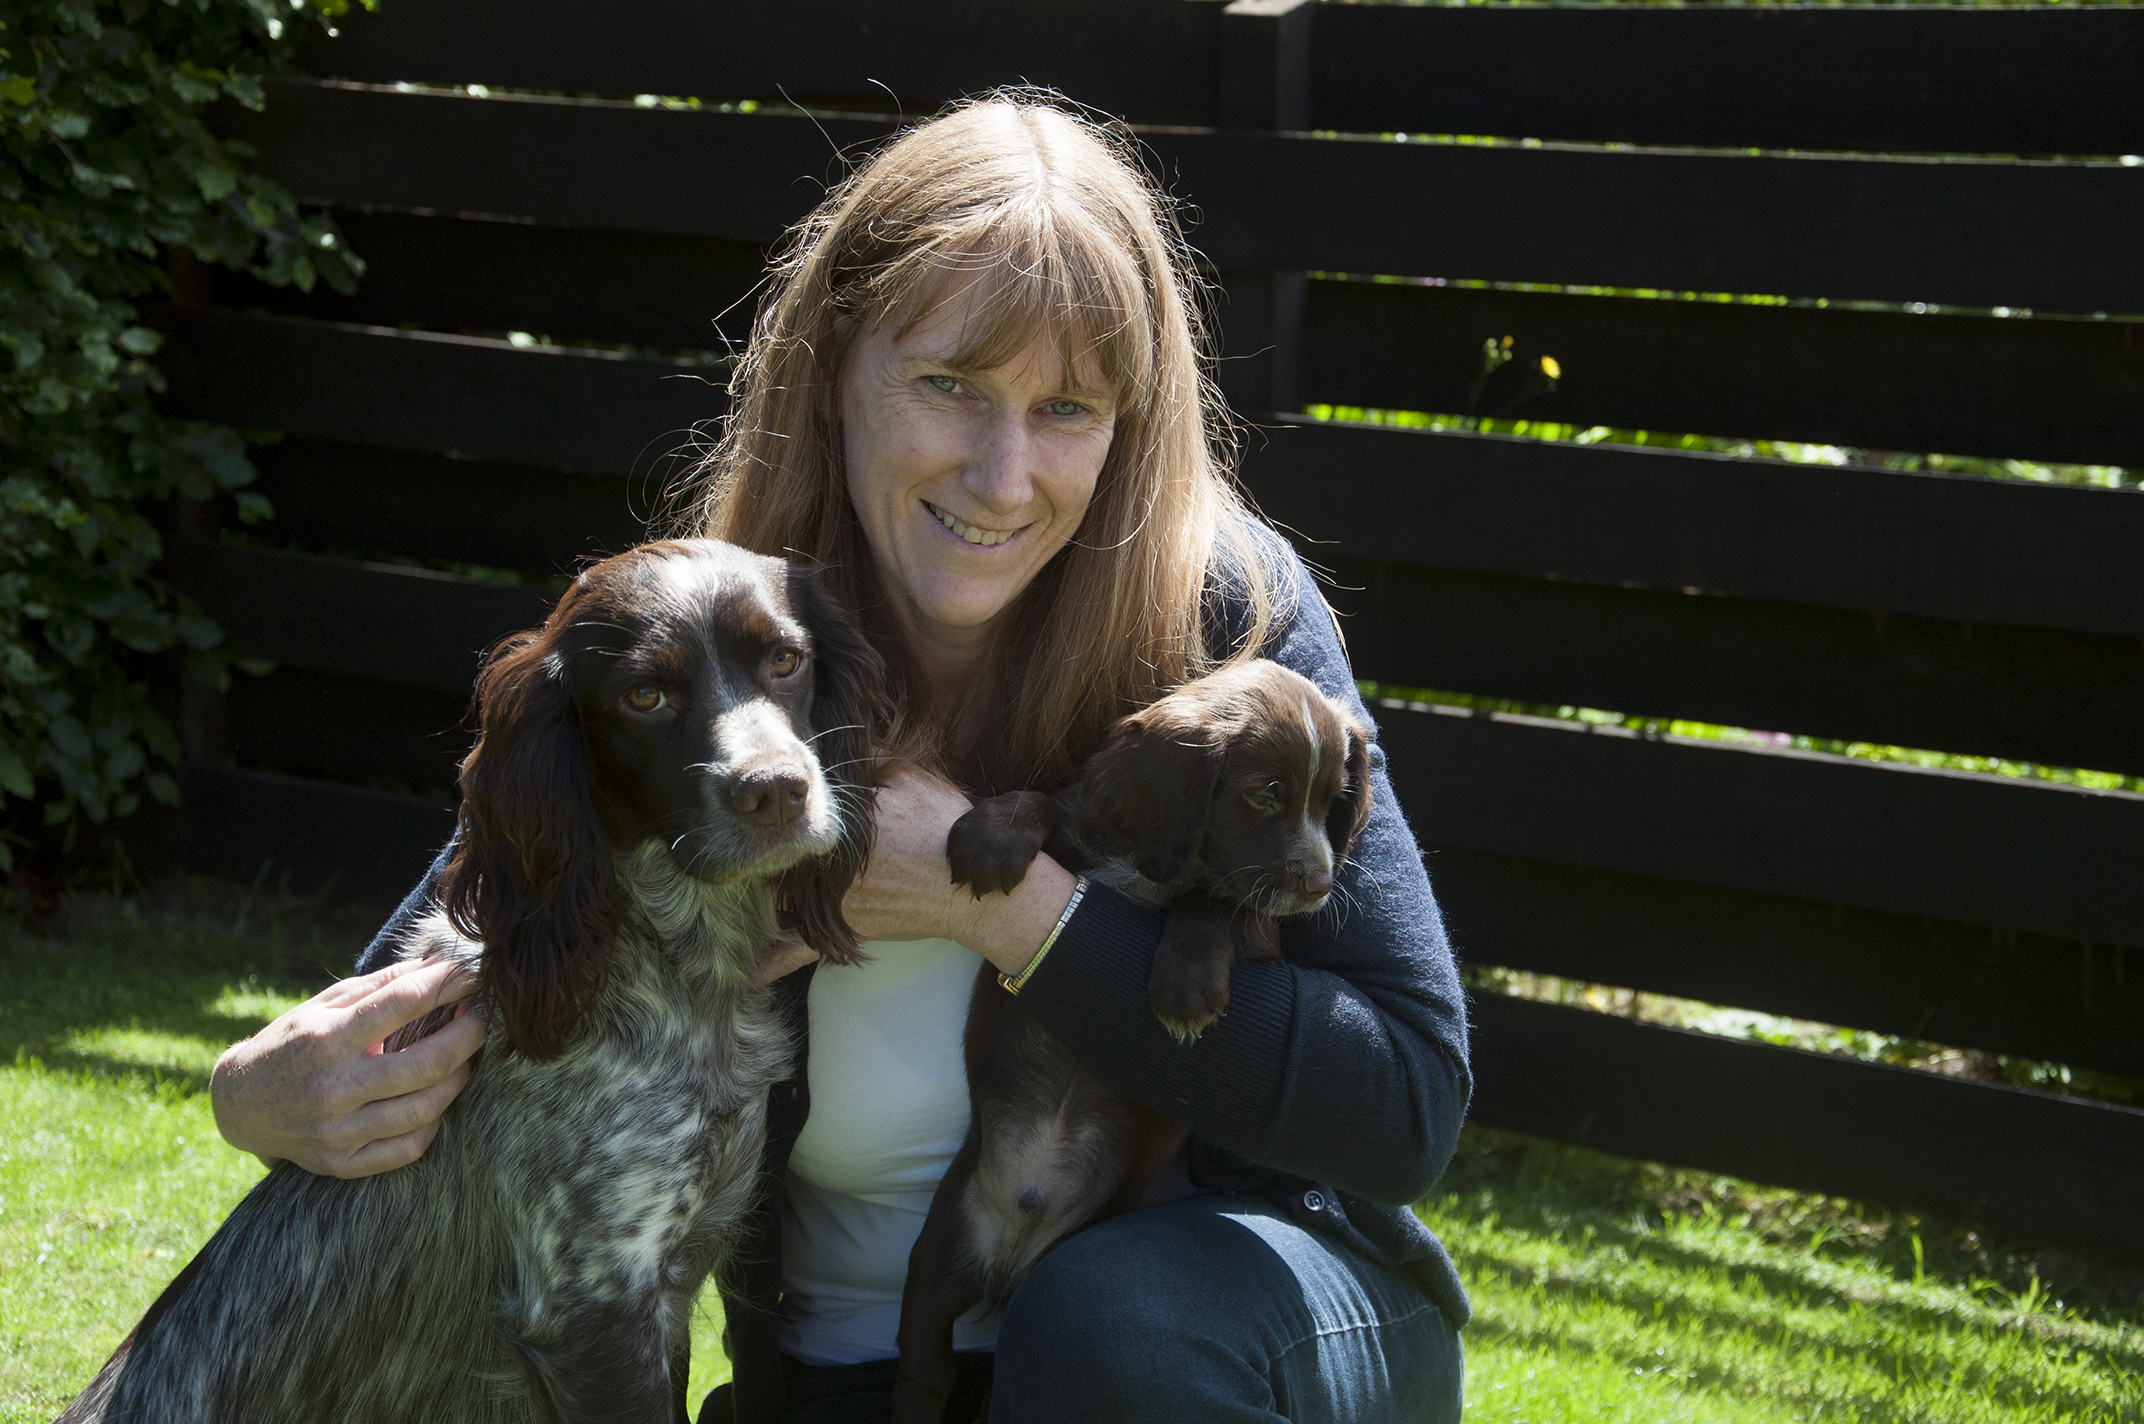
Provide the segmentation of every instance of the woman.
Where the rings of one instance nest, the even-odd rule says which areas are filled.
[[[874,955],[869,965],[788,975],[775,991],[810,1028],[804,1071],[775,1095],[769,1168],[777,1179],[741,1278],[724,1283],[734,1388],[711,1396],[705,1417],[807,1421],[886,1418],[901,1277],[931,1194],[969,1122],[959,1044],[977,953],[1023,982],[1022,1001],[1095,1070],[1191,1127],[1194,1146],[1154,1203],[1074,1237],[1033,1271],[1001,1321],[962,1328],[971,1385],[991,1376],[993,1419],[1456,1419],[1464,1299],[1445,1253],[1401,1205],[1429,1189],[1451,1153],[1469,1089],[1462,997],[1420,858],[1374,757],[1375,812],[1339,882],[1346,915],[1286,924],[1286,959],[1241,966],[1228,1013],[1189,1049],[1173,1042],[1146,1008],[1147,972],[1163,917],[1096,886],[1074,903],[1075,877],[1044,856],[1014,893],[975,899],[949,883],[945,832],[976,795],[1065,784],[1114,718],[1236,655],[1275,657],[1344,699],[1356,698],[1334,625],[1298,560],[1239,504],[1215,456],[1217,405],[1202,377],[1189,265],[1167,209],[1114,140],[1078,116],[1022,96],[959,108],[885,148],[800,225],[757,322],[701,509],[702,531],[766,552],[798,551],[820,560],[887,650],[895,687],[877,733],[906,759],[879,791],[877,850],[843,907]],[[408,1053],[381,1057],[379,1038],[457,991],[422,967],[340,984],[224,1055],[213,1084],[220,1126],[235,1145],[348,1176],[386,1169],[423,1152],[480,1036],[460,1023]]]

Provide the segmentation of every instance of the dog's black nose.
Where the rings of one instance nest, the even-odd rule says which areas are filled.
[[[754,826],[771,828],[786,824],[803,814],[808,801],[809,783],[799,771],[786,769],[768,769],[748,773],[738,778],[731,788],[730,797],[733,807],[746,822]]]

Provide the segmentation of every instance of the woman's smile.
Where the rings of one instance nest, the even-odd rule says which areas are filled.
[[[1008,530],[989,529],[970,524],[926,500],[921,503],[943,526],[971,547],[980,548],[1000,547],[1017,537],[1026,527]]]

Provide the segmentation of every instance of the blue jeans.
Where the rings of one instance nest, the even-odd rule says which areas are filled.
[[[1287,1220],[1258,1197],[1202,1196],[1125,1214],[1073,1237],[1044,1259],[1015,1294],[1000,1329],[994,1369],[974,1360],[991,1390],[990,1424],[1090,1424],[1094,1421],[1220,1424],[1291,1421],[1295,1424],[1449,1424],[1461,1414],[1462,1352],[1458,1335],[1412,1279],[1370,1263]],[[892,1361],[820,1370],[788,1361],[785,1424],[880,1423],[890,1414]]]

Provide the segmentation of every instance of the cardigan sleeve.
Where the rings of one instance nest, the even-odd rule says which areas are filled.
[[[1334,909],[1282,921],[1282,959],[1244,963],[1234,971],[1229,1009],[1193,1045],[1180,1045],[1163,1030],[1148,1007],[1147,981],[1164,914],[1094,886],[1022,992],[1020,1001],[1100,1076],[1189,1127],[1195,1136],[1246,1160],[1333,1185],[1370,1201],[1408,1203],[1429,1192],[1454,1151],[1471,1089],[1464,1004],[1451,947],[1418,848],[1391,790],[1381,747],[1371,752],[1372,812],[1335,879]],[[1282,545],[1276,552],[1284,607],[1293,605],[1264,654],[1297,671],[1371,721],[1354,684],[1333,619],[1301,561]]]

